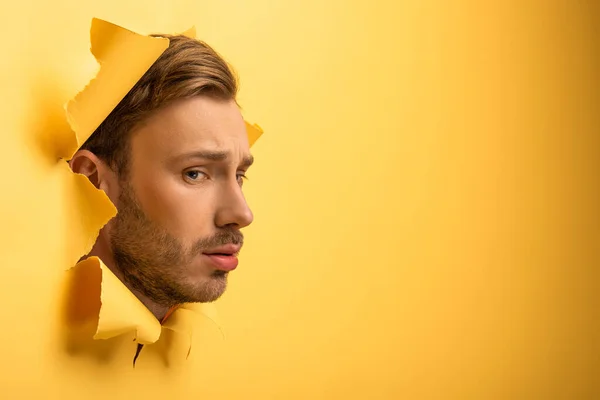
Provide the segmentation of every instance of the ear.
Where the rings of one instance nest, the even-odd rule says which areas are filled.
[[[78,150],[69,162],[69,164],[73,172],[85,175],[95,187],[103,191],[112,198],[110,193],[116,189],[117,177],[114,171],[103,161],[93,153],[87,150]]]

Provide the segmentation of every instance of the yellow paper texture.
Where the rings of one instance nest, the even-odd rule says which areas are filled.
[[[262,128],[259,125],[246,122],[246,126],[248,134],[249,145],[251,146],[262,136],[263,132]]]
[[[195,39],[196,39],[196,29],[194,26],[181,33],[183,35],[190,38]]]
[[[66,274],[63,321],[64,325],[61,331],[63,344],[68,353],[101,361],[103,352],[129,348],[131,352],[138,349],[138,344],[144,345],[141,350],[136,363],[133,363],[133,353],[126,363],[132,367],[144,369],[149,360],[158,357],[170,367],[181,366],[190,355],[193,341],[194,327],[202,316],[212,314],[210,321],[215,321],[213,306],[197,304],[183,305],[172,314],[162,326],[150,312],[97,257],[91,257],[80,262]]]
[[[104,192],[95,188],[86,176],[72,172],[66,162],[60,162],[59,167],[63,170],[62,174],[67,181],[65,197],[67,218],[68,223],[67,232],[69,239],[67,243],[69,263],[66,267],[70,269],[81,257],[89,252],[95,243],[100,228],[116,215],[116,209]]]
[[[600,158],[600,97],[599,1],[540,0],[472,1],[417,0],[370,2],[250,2],[145,1],[140,0],[89,2],[61,0],[50,2],[1,2],[0,35],[5,38],[0,66],[0,177],[0,297],[2,306],[0,397],[10,399],[90,400],[285,399],[531,400],[560,399],[595,400],[600,398],[599,284]],[[78,272],[69,258],[84,251],[73,248],[70,229],[73,225],[72,179],[52,151],[41,152],[37,135],[62,136],[63,106],[93,77],[95,61],[89,54],[89,22],[94,15],[138,32],[181,32],[190,27],[231,61],[242,79],[240,99],[249,115],[261,117],[269,131],[283,132],[252,148],[257,161],[243,190],[256,219],[247,230],[240,266],[231,275],[227,292],[216,304],[228,340],[209,324],[193,325],[192,351],[187,359],[190,339],[164,327],[157,342],[145,346],[133,369],[136,329],[110,339],[78,341],[68,349],[60,333],[66,324],[57,315],[64,277]],[[98,322],[91,318],[77,333],[95,332]],[[100,285],[97,292],[88,309],[99,315]],[[99,283],[101,268],[91,268],[90,282]]]
[[[76,133],[78,146],[84,143],[89,137],[165,50],[168,46],[169,40],[165,38],[156,38],[137,34],[128,30],[100,19],[94,18],[92,22],[91,33],[91,51],[101,66],[96,78],[91,81],[84,90],[68,103],[67,108],[68,119],[71,126]]]
[[[197,304],[185,304],[178,308],[162,325],[163,329],[168,329],[178,334],[186,336],[189,341],[188,354],[190,353],[193,341],[194,327],[194,322],[203,317],[207,319],[220,331],[221,335],[225,335],[218,319],[218,315],[216,307],[212,304]]]
[[[184,307],[173,315],[174,319],[164,328],[142,304],[100,260],[94,257],[77,263],[80,258],[89,252],[100,230],[116,213],[116,209],[104,193],[93,186],[86,177],[72,172],[66,162],[164,49],[169,40],[145,37],[99,19],[94,19],[91,34],[93,55],[101,66],[95,78],[86,86],[81,86],[81,68],[86,62],[88,44],[78,47],[72,43],[89,41],[85,29],[68,28],[80,33],[58,38],[52,45],[42,30],[37,36],[45,44],[36,47],[36,66],[25,70],[22,64],[9,61],[1,65],[2,99],[5,107],[0,109],[0,117],[7,134],[2,136],[0,164],[3,183],[8,190],[3,193],[0,211],[0,253],[3,257],[2,298],[6,305],[3,318],[14,323],[14,329],[5,330],[0,336],[0,347],[10,364],[1,379],[0,388],[8,393],[21,393],[24,398],[78,398],[85,391],[89,398],[126,398],[142,393],[151,397],[189,393],[189,371],[179,369],[187,363],[187,368],[194,368],[194,352],[190,358],[194,320],[203,317],[198,312]],[[40,60],[49,53],[51,64],[61,66],[55,76]],[[138,342],[145,345],[134,370],[132,360]],[[195,331],[206,337],[209,326]],[[191,37],[195,36],[195,27],[183,33]],[[79,90],[79,94],[69,102],[67,97]],[[92,388],[101,381],[110,386]],[[22,47],[18,54],[29,54]],[[138,386],[145,381],[146,389]]]
[[[84,142],[168,46],[168,39],[156,39],[138,34],[94,17],[91,32],[92,52],[101,66],[98,75],[68,104],[67,111],[70,125],[77,134],[78,144]],[[78,264],[78,268],[99,268],[101,272],[101,306],[99,310],[98,324],[94,339],[109,339],[135,330],[137,343],[148,344],[158,341],[161,331],[161,326],[157,320],[98,258],[92,257]],[[70,231],[73,232],[71,246],[74,250],[69,253],[70,259],[74,260],[89,251],[95,242],[99,228],[115,215],[116,210],[103,192],[94,188],[87,177],[66,172],[74,181],[68,187],[73,189],[66,196],[71,205],[69,209],[72,213]],[[191,326],[189,320],[195,312],[190,309],[181,308],[174,313],[165,327],[188,336],[191,344]],[[246,123],[250,146],[254,143],[262,133],[262,128]],[[190,38],[195,36],[195,26],[182,33]],[[216,317],[213,310],[210,318],[215,324]]]
[[[90,257],[82,262],[86,268],[100,268],[102,272],[101,295],[101,306],[97,331],[94,336],[95,339],[108,339],[130,331],[136,331],[136,341],[143,344],[153,343],[159,338],[161,330],[160,323],[153,315],[123,284],[97,257]]]

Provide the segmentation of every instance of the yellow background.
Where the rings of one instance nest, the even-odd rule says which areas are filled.
[[[598,43],[599,6],[597,1],[450,1],[416,0],[394,1],[101,1],[62,0],[51,2],[5,2],[0,6],[2,47],[0,60],[1,196],[0,220],[2,339],[1,398],[95,398],[348,399],[600,399],[599,244],[600,47]],[[241,266],[232,277],[228,293],[217,304],[226,340],[208,331],[196,351],[191,383],[168,394],[170,378],[125,379],[94,365],[74,367],[56,355],[54,339],[56,288],[65,268],[63,215],[54,212],[64,200],[56,174],[43,175],[23,154],[39,158],[45,142],[61,132],[62,104],[77,94],[97,69],[88,47],[91,17],[100,17],[140,33],[183,31],[196,24],[198,37],[210,43],[234,65],[241,78],[240,102],[247,120],[259,123],[266,132],[252,149],[257,160],[247,184],[247,197],[255,213],[255,223],[248,230]]]

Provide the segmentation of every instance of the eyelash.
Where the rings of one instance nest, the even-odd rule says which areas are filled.
[[[201,174],[206,176],[207,178],[207,174],[202,171],[198,170],[189,170],[184,172],[184,176],[188,178],[193,181],[195,181],[199,178],[193,178],[188,175],[191,173],[196,173],[199,175]],[[248,177],[243,173],[238,173],[236,176],[240,184],[241,185],[242,185],[244,181],[248,180]]]
[[[191,179],[189,180],[195,181],[199,178],[198,177],[194,178],[189,176],[190,173],[196,173],[199,175],[201,174],[206,176],[207,175],[203,172],[199,170],[187,170],[189,171],[185,171],[184,174],[185,177]]]

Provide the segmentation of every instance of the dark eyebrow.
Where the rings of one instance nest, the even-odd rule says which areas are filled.
[[[204,151],[194,151],[182,154],[176,157],[176,159],[181,160],[193,158],[198,158],[213,161],[223,161],[227,159],[229,153],[224,151]],[[249,156],[244,157],[239,166],[243,168],[248,168],[252,165],[254,161],[254,157],[251,155],[247,155]]]

